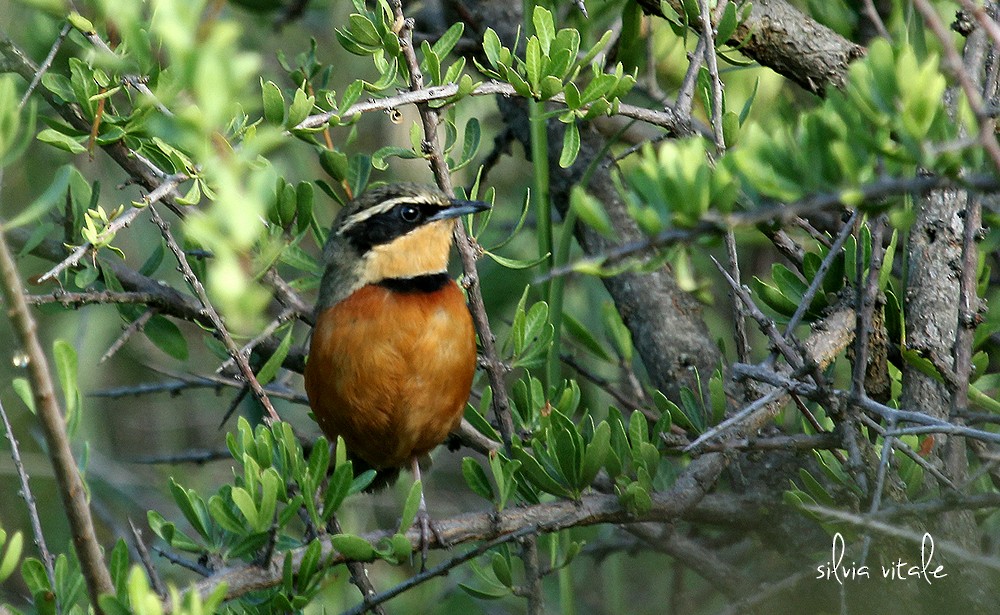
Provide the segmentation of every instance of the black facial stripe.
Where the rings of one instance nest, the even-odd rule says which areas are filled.
[[[449,278],[446,272],[429,274],[406,278],[389,278],[379,281],[378,285],[396,292],[409,293],[428,293],[438,291],[448,283]]]
[[[414,202],[406,202],[398,204],[388,211],[371,217],[358,223],[347,230],[345,234],[348,240],[363,254],[374,246],[388,243],[397,238],[410,232],[423,224],[426,219],[440,210],[440,206]],[[411,222],[404,221],[399,212],[405,207],[417,208],[421,215]]]

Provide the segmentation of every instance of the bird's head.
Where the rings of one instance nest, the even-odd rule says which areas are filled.
[[[362,286],[377,283],[387,279],[404,279],[447,271],[454,217],[489,209],[489,203],[451,199],[434,187],[410,183],[396,183],[374,188],[353,199],[340,212],[333,224],[324,251],[326,270],[321,284],[318,309],[322,310],[335,304]]]

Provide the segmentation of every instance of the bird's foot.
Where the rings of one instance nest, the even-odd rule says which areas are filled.
[[[433,535],[433,541],[439,545],[446,548],[450,546],[445,540],[428,513],[426,509],[422,508],[418,510],[415,521],[418,528],[420,537],[420,568],[421,572],[426,571],[426,564],[429,553],[429,548],[432,541],[430,536]]]

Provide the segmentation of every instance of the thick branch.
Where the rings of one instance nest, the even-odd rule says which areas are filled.
[[[864,55],[864,49],[807,16],[783,0],[754,0],[749,16],[735,31],[728,43],[739,48],[741,53],[787,77],[808,91],[822,95],[829,84],[839,88],[843,85],[850,62]],[[663,17],[659,0],[638,0],[645,13]],[[667,4],[680,14],[685,13],[681,0],[668,0]]]

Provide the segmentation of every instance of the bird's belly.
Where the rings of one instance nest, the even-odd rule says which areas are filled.
[[[365,286],[318,316],[305,373],[306,390],[319,425],[330,438],[343,437],[350,452],[377,468],[400,466],[413,457],[425,454],[441,442],[460,422],[472,383],[476,361],[474,330],[464,297],[453,280],[434,292],[398,292],[374,285]]]

